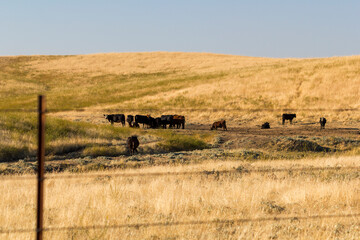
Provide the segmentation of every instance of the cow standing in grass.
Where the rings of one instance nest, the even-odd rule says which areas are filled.
[[[169,128],[172,127],[173,117],[173,115],[162,115],[160,119],[161,119],[161,123],[164,129],[166,129],[166,125],[169,125]]]
[[[149,115],[136,115],[135,118],[135,123],[138,124],[143,124],[143,129],[144,127],[144,125],[150,126]]]
[[[285,120],[289,120],[291,125],[292,123],[292,121],[295,117],[296,119],[296,114],[283,114],[282,117],[282,123],[284,126]]]
[[[127,141],[127,145],[130,155],[132,155],[136,152],[138,152],[137,149],[137,148],[139,145],[139,141],[137,137],[138,136],[130,136],[132,137],[128,137]]]
[[[223,130],[227,130],[226,123],[226,121],[225,120],[221,120],[221,121],[214,122],[212,125],[211,130],[215,129],[216,131],[217,129],[218,128],[223,128]]]
[[[185,117],[180,115],[174,115],[173,118],[172,124],[175,128],[175,124],[177,129],[178,127],[178,130],[181,126],[183,130],[185,127]]]
[[[104,114],[105,119],[107,119],[111,124],[112,126],[114,122],[119,122],[123,125],[121,126],[125,126],[125,115],[123,114]]]
[[[322,117],[321,116],[319,123],[320,121],[320,129],[324,129],[325,127],[326,122],[326,118]]]
[[[126,120],[131,128],[132,127],[133,127],[134,116],[132,115],[127,115],[127,119]]]

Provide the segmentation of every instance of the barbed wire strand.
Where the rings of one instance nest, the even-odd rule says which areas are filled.
[[[220,220],[218,219],[215,220],[191,221],[161,222],[145,223],[122,224],[112,225],[98,225],[84,226],[62,227],[52,227],[44,228],[43,231],[52,232],[58,231],[79,230],[86,230],[93,229],[91,230],[102,229],[136,228],[147,227],[167,227],[185,225],[201,225],[224,224],[233,225],[245,223],[256,222],[282,221],[290,220],[292,221],[309,220],[320,219],[343,218],[355,218],[360,217],[360,213],[355,213],[351,214],[343,214],[323,215],[301,216],[270,217],[256,218],[225,219]],[[23,233],[35,232],[35,229],[13,229],[9,230],[0,230],[0,234]]]
[[[312,167],[302,168],[274,169],[247,169],[240,166],[236,169],[224,170],[208,170],[194,171],[172,172],[160,172],[138,173],[110,173],[96,174],[86,173],[70,175],[47,175],[44,179],[71,179],[90,178],[113,177],[145,177],[168,176],[173,176],[196,175],[217,175],[231,173],[242,174],[259,173],[292,172],[307,172],[322,171],[326,171],[337,170],[335,171],[344,170],[342,171],[350,170],[354,170],[359,171],[360,167],[342,167],[338,166],[332,167]],[[0,177],[0,181],[11,180],[30,180],[28,179],[36,180],[36,176],[23,176],[25,177],[17,176],[14,177],[10,176]]]

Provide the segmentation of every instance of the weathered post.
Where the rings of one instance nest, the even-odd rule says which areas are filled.
[[[43,240],[43,216],[44,194],[44,171],[45,149],[45,110],[46,112],[45,105],[45,96],[40,95],[38,99],[38,157],[38,174],[37,197],[37,225],[36,229],[37,235],[37,240]]]

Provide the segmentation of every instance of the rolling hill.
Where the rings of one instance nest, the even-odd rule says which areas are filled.
[[[157,132],[145,133],[133,130],[118,130],[104,125],[103,113],[148,114],[155,116],[163,114],[185,114],[188,124],[209,125],[215,120],[226,119],[229,126],[248,126],[253,127],[265,121],[270,121],[272,126],[280,126],[281,122],[280,116],[284,112],[297,112],[296,122],[304,124],[315,124],[322,115],[331,123],[338,122],[352,127],[359,123],[360,111],[356,110],[360,107],[360,56],[305,59],[276,59],[202,53],[150,52],[147,53],[119,53],[61,56],[20,56],[0,57],[0,110],[13,109],[37,109],[37,94],[45,94],[47,98],[47,107],[50,108],[48,134],[50,152],[55,154],[83,150],[85,155],[116,155],[124,153],[124,149],[116,142],[131,134],[143,134],[149,144],[160,138],[166,138],[165,149],[196,149],[200,146],[205,147],[205,142],[199,142],[200,138],[211,139],[209,135],[204,136],[191,133],[193,139]],[[36,143],[36,115],[28,113],[10,113],[2,112],[0,116],[1,158],[18,159],[28,155],[34,155]],[[101,144],[100,148],[93,144]]]
[[[48,98],[48,107],[58,109],[89,108],[123,108],[182,109],[187,108],[206,109],[210,108],[223,109],[324,109],[348,109],[360,107],[360,56],[313,59],[282,59],[260,58],[200,53],[185,53],[151,52],[149,53],[119,53],[65,56],[24,56],[0,58],[0,95],[3,100],[0,104],[0,108],[36,108],[36,94],[46,94]]]

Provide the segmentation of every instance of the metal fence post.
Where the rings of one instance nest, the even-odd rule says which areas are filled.
[[[36,240],[43,240],[43,216],[44,194],[44,171],[45,149],[45,96],[40,95],[38,99],[38,136],[38,173],[37,196],[37,224],[36,231],[37,235]]]

